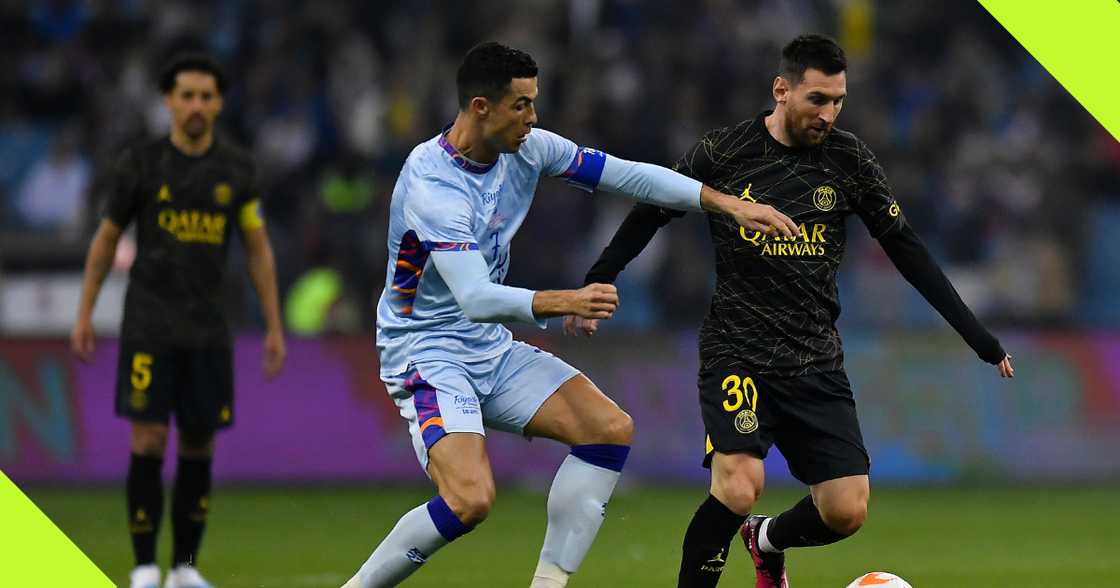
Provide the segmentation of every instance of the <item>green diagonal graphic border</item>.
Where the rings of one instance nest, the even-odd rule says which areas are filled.
[[[114,584],[103,573],[77,546],[58,529],[4,473],[0,472],[0,559],[0,585],[13,587],[52,586],[69,586],[85,588],[113,588]]]
[[[977,0],[1076,100],[1119,141],[1120,139],[1120,75],[1116,61],[1120,54],[1117,43],[1120,32],[1120,2],[1112,0]]]

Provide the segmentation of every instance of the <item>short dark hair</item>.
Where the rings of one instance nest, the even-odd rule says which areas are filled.
[[[847,67],[847,60],[843,49],[832,39],[822,35],[810,34],[796,37],[783,48],[778,74],[794,84],[800,83],[807,69],[816,69],[828,75],[834,75],[845,71]]]
[[[460,109],[466,109],[475,96],[484,96],[493,101],[500,100],[509,89],[511,80],[517,78],[530,78],[538,76],[538,68],[531,56],[524,52],[495,42],[484,42],[472,48],[465,56],[458,70],[456,79]]]
[[[214,77],[219,92],[224,94],[226,87],[226,77],[220,65],[208,55],[200,53],[187,53],[174,56],[161,70],[159,78],[159,87],[163,94],[168,94],[174,89],[178,74],[186,71],[206,73]]]

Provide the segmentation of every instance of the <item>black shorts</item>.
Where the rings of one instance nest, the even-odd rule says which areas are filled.
[[[777,445],[795,478],[808,485],[842,477],[869,474],[869,457],[864,446],[850,384],[844,371],[837,371],[798,377],[753,376],[748,368],[730,365],[713,370],[701,370],[699,382],[702,417],[708,437],[704,466],[710,467],[713,452],[727,453],[746,452],[765,459],[771,445]]]
[[[188,349],[135,341],[121,341],[116,390],[116,414],[133,421],[168,424],[170,413],[174,412],[178,429],[190,433],[210,433],[232,425],[234,421],[232,351],[228,346],[205,349]]]

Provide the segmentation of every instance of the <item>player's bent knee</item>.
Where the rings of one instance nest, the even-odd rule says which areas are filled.
[[[631,445],[634,432],[634,425],[632,417],[624,411],[618,409],[610,418],[601,433],[603,437],[602,442],[620,445]]]
[[[739,514],[744,515],[749,513],[761,495],[763,489],[762,484],[756,482],[748,472],[730,468],[723,468],[719,471],[714,471],[712,483],[712,494],[729,509]]]
[[[756,487],[748,481],[737,483],[728,481],[717,486],[713,486],[713,495],[730,510],[742,515],[750,513],[761,494],[761,489]]]
[[[131,433],[131,451],[135,454],[147,457],[163,457],[166,448],[168,432],[166,427],[161,425],[134,424]]]
[[[179,438],[179,455],[183,457],[201,459],[213,456],[214,440],[214,434],[209,432],[193,433],[180,431]]]
[[[839,534],[846,536],[853,535],[861,528],[867,517],[867,504],[862,502],[855,502],[844,505],[835,506],[821,512],[822,519],[829,528]]]
[[[449,506],[463,524],[469,527],[477,526],[487,518],[493,506],[495,500],[493,492],[489,494],[477,493],[469,493],[446,499]]]
[[[494,504],[496,497],[496,492],[494,484],[472,483],[456,489],[441,490],[440,494],[444,496],[448,506],[464,525],[471,527],[478,525],[487,518]]]

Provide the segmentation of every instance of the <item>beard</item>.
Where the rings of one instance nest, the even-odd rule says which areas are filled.
[[[821,130],[814,131],[812,125],[801,127],[791,112],[786,114],[786,128],[790,129],[789,134],[796,147],[803,148],[819,146],[823,142],[830,132],[832,127],[830,125]]]
[[[195,114],[190,116],[184,123],[182,129],[187,136],[193,139],[197,139],[205,135],[209,129],[209,125],[202,115]]]

